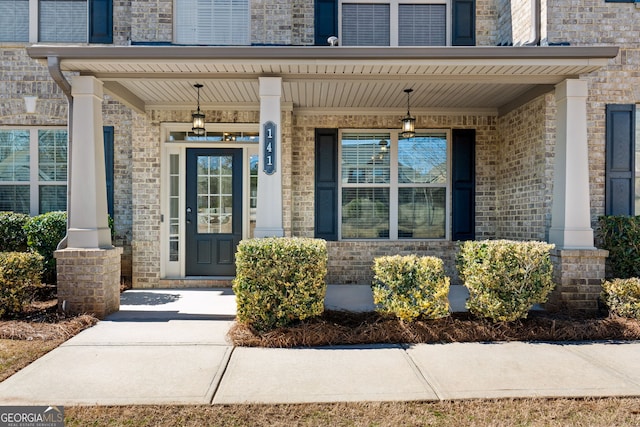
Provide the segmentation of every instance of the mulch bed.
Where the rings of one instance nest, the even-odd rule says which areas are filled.
[[[558,314],[542,312],[532,312],[527,319],[511,322],[494,322],[476,317],[468,313],[454,313],[445,319],[404,322],[394,317],[382,315],[374,312],[358,313],[339,311],[327,311],[321,316],[260,334],[247,325],[235,323],[227,334],[235,346],[282,348],[383,343],[441,343],[464,342],[513,341],[580,341],[603,340],[640,340],[640,321],[632,319],[613,317],[574,318]]]
[[[72,337],[81,331],[92,326],[97,323],[98,319],[89,315],[69,316],[57,311],[57,299],[49,299],[45,301],[34,301],[27,308],[18,318],[0,321],[0,339],[27,340],[48,340],[67,339]]]

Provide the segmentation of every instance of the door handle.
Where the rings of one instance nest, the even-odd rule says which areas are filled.
[[[192,209],[189,207],[187,207],[186,210],[187,215],[186,222],[187,224],[191,224],[190,214],[192,213]]]

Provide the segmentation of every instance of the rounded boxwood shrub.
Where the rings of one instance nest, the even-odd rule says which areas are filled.
[[[29,215],[20,213],[10,212],[0,212],[0,252],[23,252],[27,251],[27,236],[24,227],[30,218]]]
[[[633,278],[608,280],[603,282],[602,286],[603,290],[601,295],[610,312],[619,316],[633,318],[640,320],[640,278],[634,277]]]
[[[411,321],[421,317],[429,319],[435,319],[449,316],[449,302],[448,298],[450,279],[445,275],[443,261],[435,257],[419,257],[415,255],[401,256],[397,255],[376,258],[373,265],[374,279],[372,286],[373,298],[377,311],[394,315],[402,320]]]
[[[324,307],[324,299],[326,291],[327,256],[326,241],[319,239],[297,238],[266,238],[240,241],[236,255],[236,276],[233,281],[233,290],[236,296],[237,310],[236,318],[238,322],[248,324],[260,332],[287,325],[293,322],[322,314]]]
[[[536,303],[544,303],[555,286],[552,280],[552,265],[549,252],[555,245],[539,242],[524,242],[505,240],[486,240],[482,241],[467,241],[462,243],[456,261],[460,277],[469,291],[467,307],[471,313],[497,321],[511,321],[527,317],[529,311]]]
[[[0,317],[9,317],[21,312],[26,304],[31,300],[37,288],[41,287],[41,276],[43,268],[43,257],[37,253],[25,252],[0,252]]]
[[[43,256],[44,260],[44,265],[43,280],[49,284],[56,284],[56,262],[54,257],[54,253],[59,243],[65,236],[67,227],[67,217],[66,212],[59,211],[55,211],[32,217],[25,226],[25,230],[27,237],[27,243],[29,248]]]

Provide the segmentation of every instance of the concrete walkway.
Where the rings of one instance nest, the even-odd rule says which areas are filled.
[[[226,334],[233,321],[236,299],[229,288],[203,290],[134,290],[123,293],[121,311],[78,335],[0,384],[0,405],[81,405],[277,403],[360,401],[391,401],[518,397],[640,396],[640,342],[526,343],[469,343],[402,345],[370,345],[291,349],[235,348],[227,341]],[[373,307],[368,287],[329,287],[326,303],[328,307],[366,310]],[[452,289],[452,304],[459,308],[465,297],[462,289]]]

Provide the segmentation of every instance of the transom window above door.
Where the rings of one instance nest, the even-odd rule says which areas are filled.
[[[340,18],[341,45],[348,46],[445,46],[450,44],[449,28],[451,28],[450,21],[449,2],[440,0],[430,1],[413,1],[409,3],[401,3],[397,0],[386,1],[358,0],[345,0],[340,2]]]
[[[249,0],[175,0],[175,40],[176,44],[195,45],[250,45],[250,13]]]

